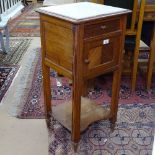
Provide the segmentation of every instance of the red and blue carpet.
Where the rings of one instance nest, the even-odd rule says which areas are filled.
[[[14,78],[16,73],[17,73],[19,67],[17,66],[3,67],[1,65],[0,70],[0,103],[5,94],[12,82],[13,78]]]
[[[18,115],[19,118],[44,118],[44,107],[43,102],[42,81],[41,62],[41,58],[39,58],[39,60],[36,66],[33,74],[34,74],[31,84],[31,86],[28,91],[26,99],[22,102],[23,107]],[[140,104],[144,104],[142,105],[148,104],[155,103],[155,81],[153,81],[152,87],[150,91],[145,90],[145,79],[141,76],[139,76],[136,91],[132,94],[129,84],[130,86],[130,77],[128,76],[123,76],[121,81],[120,98],[119,103],[121,106],[129,104],[139,105]],[[57,78],[56,74],[55,72],[51,72],[52,90],[51,88],[52,94],[52,104],[55,105],[63,103],[65,99],[70,99],[71,97],[72,88],[69,84],[68,79],[64,77],[61,77]],[[96,84],[94,88],[89,90],[88,95],[89,98],[95,100],[98,104],[105,105],[109,104],[111,100],[111,91],[112,77],[108,75],[103,78],[104,79],[99,79]],[[58,79],[62,82],[62,86],[57,86],[56,82],[57,80]]]
[[[152,88],[148,93],[145,89],[145,82],[143,78],[139,77],[135,93],[131,93],[130,86],[129,88],[130,78],[128,77],[122,77],[120,93],[119,108],[118,113],[117,124],[114,132],[110,132],[110,123],[107,121],[99,121],[91,125],[81,136],[81,140],[79,144],[78,153],[76,154],[83,155],[147,155],[151,155],[153,142],[154,138],[155,116],[155,82],[154,80]],[[43,100],[42,85],[41,62],[40,58],[33,73],[34,75],[32,81],[31,86],[27,94],[28,95],[23,103],[22,109],[18,115],[18,118],[44,118],[44,109]],[[74,153],[73,148],[72,150],[71,136],[70,132],[66,129],[57,121],[53,119],[54,130],[51,132],[49,132],[49,155],[73,155]],[[99,80],[97,84],[94,89],[89,90],[88,97],[94,100],[99,104],[104,107],[108,107],[111,99],[111,76],[105,76],[103,80]],[[63,104],[64,100],[71,98],[71,91],[73,89],[69,86],[68,79],[63,77],[59,77],[59,82],[60,80],[63,86],[57,86],[56,83],[57,78],[55,72],[51,72],[52,85],[52,102],[54,107],[59,104]]]
[[[152,155],[152,150],[154,138],[154,126],[155,128],[154,119],[155,118],[154,113],[155,105],[151,104],[149,105],[137,104],[139,105],[130,104],[125,105],[120,105],[119,108],[117,122],[114,132],[110,132],[110,123],[107,121],[100,121],[91,125],[85,132],[81,134],[81,139],[79,143],[78,151],[77,155]],[[75,155],[72,147],[71,136],[70,132],[66,129],[58,122],[55,120],[53,120],[54,127],[53,131],[49,133],[50,137],[49,150],[49,155]]]
[[[0,66],[7,66],[14,65],[18,64],[20,60],[21,60],[28,48],[31,42],[31,39],[27,38],[18,38],[12,37],[14,38],[10,38],[10,51],[6,54],[4,54],[1,50],[0,53]]]
[[[40,27],[39,14],[36,12],[35,11],[36,8],[41,6],[43,4],[32,5],[34,4],[27,6],[24,10],[21,15],[20,15],[16,18],[11,21],[10,20],[9,27],[10,31],[10,35],[14,37],[36,37],[40,36]]]

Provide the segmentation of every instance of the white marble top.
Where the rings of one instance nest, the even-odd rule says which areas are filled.
[[[43,12],[49,14],[55,14],[59,16],[64,16],[62,17],[70,18],[77,21],[79,20],[83,20],[84,19],[107,15],[112,15],[120,13],[128,12],[128,10],[126,9],[116,7],[108,6],[100,4],[93,3],[89,2],[78,2],[80,3],[75,3],[59,5],[47,7],[42,7],[38,9],[39,12]]]

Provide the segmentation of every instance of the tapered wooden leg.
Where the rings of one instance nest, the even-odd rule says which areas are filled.
[[[79,25],[81,26],[75,26],[74,29],[75,34],[74,32],[75,41],[74,48],[73,65],[72,78],[73,82],[73,86],[72,103],[72,138],[72,142],[76,145],[74,145],[74,148],[75,152],[77,147],[75,147],[75,146],[79,146],[76,144],[79,142],[80,138],[80,124],[81,106],[81,96],[83,92],[82,93],[83,79],[83,44],[82,42],[83,38],[83,34],[81,30],[82,29],[83,31],[83,25]]]
[[[120,84],[121,72],[120,70],[116,70],[115,72],[114,70],[113,76],[112,91],[112,97],[110,111],[111,109],[111,117],[110,119],[111,123],[111,127],[112,131],[114,129],[117,118],[118,105],[119,97]]]
[[[47,126],[50,127],[51,123],[51,111],[52,113],[51,106],[51,94],[50,79],[50,67],[46,66],[43,62],[42,66],[43,72],[43,81],[44,97],[45,111],[46,123],[47,121]]]
[[[82,84],[79,80],[78,77],[75,77],[73,81],[73,90],[72,105],[72,140],[74,149],[76,152],[78,145],[78,143],[80,139],[80,122],[81,106],[81,98]]]
[[[82,89],[82,95],[83,97],[87,96],[88,92],[88,80],[84,80],[83,82]]]
[[[139,53],[139,49],[136,49],[135,47],[134,55],[133,60],[134,58],[133,62],[132,75],[131,84],[131,88],[132,92],[134,92],[136,87],[137,74],[138,66],[138,59]]]
[[[72,142],[73,148],[75,153],[76,152],[77,152],[79,144],[79,143]]]
[[[152,77],[153,72],[153,68],[155,57],[155,23],[154,21],[153,35],[152,42],[151,43],[151,47],[149,59],[147,71],[147,89],[148,91],[151,87]]]

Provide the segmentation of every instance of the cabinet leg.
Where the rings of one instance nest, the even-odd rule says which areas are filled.
[[[114,120],[110,120],[111,122],[110,126],[111,132],[114,132],[116,124],[115,121],[113,124],[112,121]]]
[[[75,79],[73,79],[73,90],[72,105],[72,140],[74,144],[78,143],[80,139],[80,123],[81,107],[81,97],[82,91],[81,93],[82,89],[81,90],[82,86],[82,82],[80,82],[75,76]]]
[[[81,96],[74,98],[72,104],[72,140],[74,143],[78,143],[80,139],[80,119],[81,105]]]
[[[79,143],[72,142],[73,149],[76,154],[78,149]]]
[[[116,70],[115,72],[114,70],[113,76],[112,91],[112,97],[110,111],[111,109],[111,116],[110,120],[111,124],[111,129],[114,130],[116,121],[117,121],[117,116],[118,106],[119,94],[120,82],[121,72],[120,70]]]
[[[47,119],[46,117],[46,122],[48,131],[53,131],[54,129],[53,122],[53,118],[52,113],[49,113]]]
[[[50,67],[46,66],[43,62],[42,66],[43,72],[43,82],[44,96],[45,112],[45,116],[48,129],[51,125],[51,117],[52,113],[51,106],[51,94],[50,79]]]
[[[84,80],[82,90],[82,95],[83,97],[87,96],[88,92],[88,81],[86,80]]]

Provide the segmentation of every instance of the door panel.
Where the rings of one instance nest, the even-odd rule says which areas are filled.
[[[120,48],[120,47],[116,45],[119,45],[120,43],[120,35],[118,36],[113,36],[106,38],[104,38],[96,40],[92,40],[85,43],[84,52],[84,61],[85,67],[84,72],[85,72],[84,74],[88,76],[90,75],[91,76],[98,74],[99,75],[103,73],[103,70],[109,69],[113,67],[118,65],[119,56]]]

